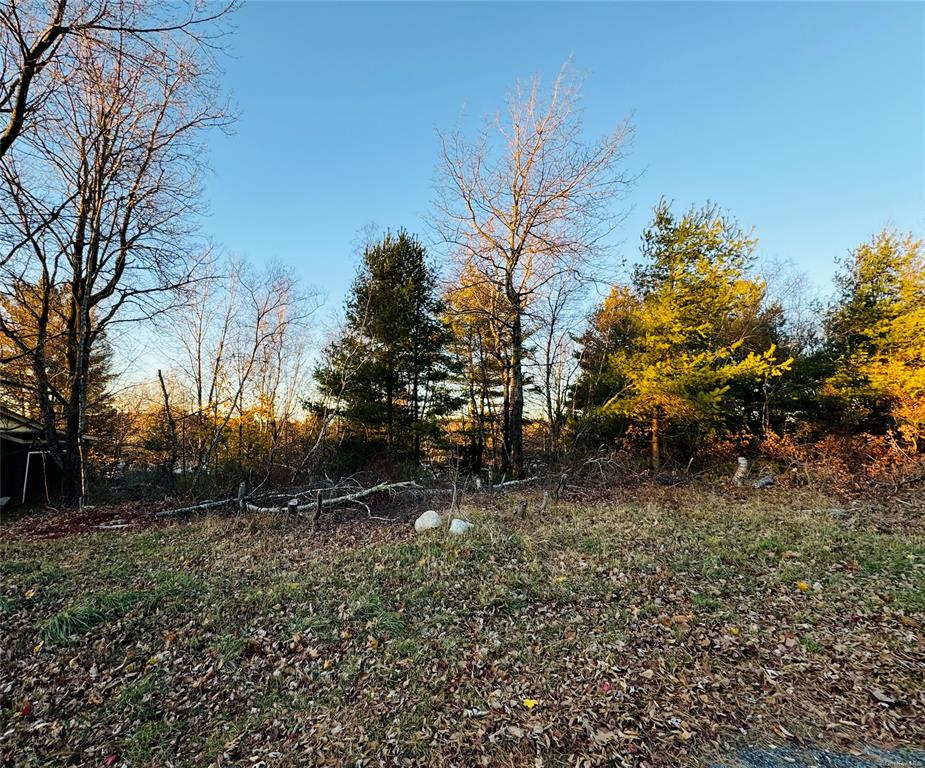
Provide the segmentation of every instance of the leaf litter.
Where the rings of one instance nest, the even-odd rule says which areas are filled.
[[[396,765],[655,766],[698,765],[731,753],[746,738],[794,746],[925,746],[925,544],[919,532],[844,528],[819,499],[794,499],[793,492],[736,498],[688,488],[650,500],[561,503],[542,517],[516,517],[510,498],[466,511],[477,527],[463,542],[435,534],[416,538],[406,521],[330,523],[315,533],[283,518],[214,517],[129,533],[80,533],[49,540],[7,535],[0,546],[4,643],[0,652],[0,757],[4,765],[206,766]]]

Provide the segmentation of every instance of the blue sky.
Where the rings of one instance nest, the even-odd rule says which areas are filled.
[[[664,195],[681,207],[712,200],[727,209],[760,237],[760,255],[791,260],[826,290],[837,259],[885,225],[925,234],[925,5],[914,3],[440,3],[316,3],[251,1],[239,14],[222,80],[241,112],[233,136],[211,136],[205,229],[224,248],[258,262],[272,259],[292,266],[301,278],[325,292],[329,306],[339,306],[356,268],[355,248],[364,226],[403,227],[430,239],[425,222],[431,208],[440,129],[497,112],[515,81],[537,73],[552,78],[568,56],[586,77],[583,96],[587,134],[600,135],[629,115],[637,131],[628,159],[628,171],[642,174],[622,205],[629,214],[616,236],[623,256],[632,260],[653,205]]]

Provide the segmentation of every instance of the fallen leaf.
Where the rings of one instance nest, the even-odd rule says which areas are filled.
[[[874,688],[871,691],[872,696],[879,702],[884,704],[891,705],[896,703],[896,699],[886,693],[882,689]]]

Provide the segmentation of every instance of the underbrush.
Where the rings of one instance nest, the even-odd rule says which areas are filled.
[[[899,441],[892,435],[852,434],[829,434],[822,437],[802,437],[790,434],[780,435],[769,433],[763,436],[744,434],[718,440],[704,447],[698,460],[716,472],[719,463],[731,477],[738,456],[746,456],[753,466],[752,479],[768,472],[773,472],[781,483],[794,487],[805,487],[842,498],[864,499],[873,497],[879,500],[925,485],[925,453]]]

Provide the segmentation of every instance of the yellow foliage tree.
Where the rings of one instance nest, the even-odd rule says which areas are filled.
[[[840,300],[828,316],[827,333],[835,364],[834,374],[826,381],[826,391],[843,399],[848,407],[875,429],[889,421],[909,443],[918,448],[925,433],[925,254],[920,240],[892,231],[883,231],[853,251],[837,281],[841,291]]]
[[[662,432],[672,423],[688,421],[708,422],[723,414],[725,396],[733,384],[781,375],[792,361],[778,361],[775,345],[757,351],[749,348],[749,341],[760,334],[764,283],[745,274],[756,241],[712,206],[691,210],[677,218],[664,201],[656,208],[654,221],[643,237],[644,264],[635,272],[630,299],[626,288],[617,288],[603,310],[617,308],[625,326],[628,307],[631,330],[623,344],[608,356],[609,379],[619,387],[604,405],[603,410],[622,414],[633,420],[649,423],[652,467],[660,466]]]

